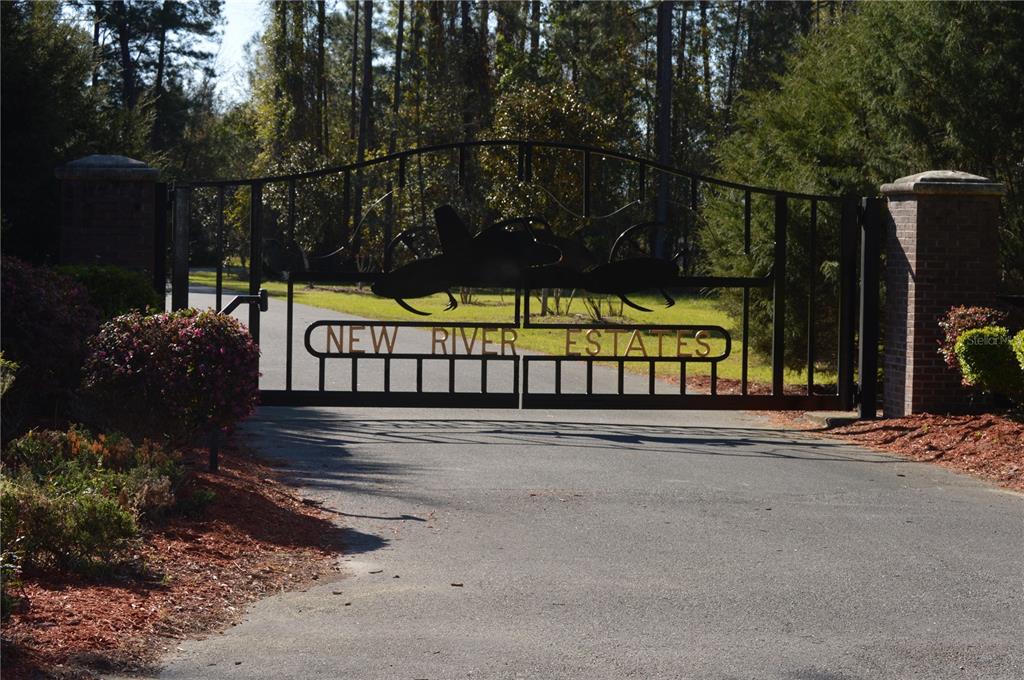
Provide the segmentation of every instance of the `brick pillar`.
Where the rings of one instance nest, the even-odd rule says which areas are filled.
[[[141,272],[154,273],[158,197],[156,193],[159,171],[139,161],[121,156],[95,155],[73,161],[57,169],[55,174],[61,181],[61,207],[60,262],[66,264],[97,264],[116,265]]]
[[[948,368],[937,350],[941,337],[938,320],[953,305],[993,305],[998,284],[998,225],[1003,185],[980,176],[950,171],[930,171],[902,178],[880,188],[886,202],[883,218],[886,231],[886,281],[883,411],[887,418],[922,412],[954,412],[970,406],[957,370]]]

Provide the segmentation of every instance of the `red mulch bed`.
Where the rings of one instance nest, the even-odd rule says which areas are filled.
[[[270,593],[301,586],[336,569],[334,557],[341,551],[340,531],[326,513],[292,495],[267,464],[238,449],[221,451],[219,473],[205,472],[205,458],[197,459],[192,483],[217,494],[199,519],[176,517],[150,528],[132,561],[122,572],[99,580],[61,574],[35,574],[23,577],[24,590],[14,592],[24,600],[4,628],[2,678],[62,677],[67,678],[94,677],[89,670],[137,669],[152,661],[177,638],[214,630],[238,619],[246,602]]]
[[[1018,414],[945,415],[921,414],[898,418],[859,422],[829,429],[815,429],[815,425],[801,419],[802,414],[789,413],[776,415],[788,426],[800,428],[821,436],[840,439],[917,461],[931,463],[988,480],[1007,488],[1024,491],[1024,419]]]

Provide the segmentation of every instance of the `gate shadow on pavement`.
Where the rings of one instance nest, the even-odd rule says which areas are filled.
[[[824,463],[889,464],[903,461],[790,431],[737,427],[722,427],[484,419],[357,419],[349,412],[311,410],[307,408],[264,407],[246,429],[259,440],[257,448],[275,458],[287,451],[288,473],[297,483],[314,488],[355,491],[373,495],[386,495],[407,500],[425,499],[409,490],[396,490],[401,477],[420,470],[413,448],[402,462],[371,460],[350,447],[368,445],[391,445],[405,447],[440,445],[562,447],[614,452],[623,455],[664,454],[755,458],[783,462],[796,461]]]

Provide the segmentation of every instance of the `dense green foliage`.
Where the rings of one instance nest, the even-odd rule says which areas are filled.
[[[17,378],[3,396],[3,436],[5,440],[18,435],[33,418],[64,413],[70,396],[80,381],[80,369],[86,353],[86,341],[98,326],[98,312],[89,302],[86,290],[70,278],[47,269],[34,267],[13,258],[2,259],[2,304],[0,308],[0,345],[7,360],[19,363]]]
[[[961,334],[955,345],[955,351],[963,377],[964,383],[986,391],[1009,397],[1020,398],[1024,393],[1024,368],[1019,363],[1011,345],[1011,336],[1006,328],[999,326],[986,327],[968,330]]]
[[[1001,248],[1005,286],[1024,285],[1024,200],[1022,196],[1024,141],[1024,5],[997,3],[864,3],[838,21],[809,35],[789,62],[777,90],[744,94],[734,132],[716,148],[722,175],[743,182],[808,193],[874,195],[881,184],[926,169],[958,169],[1000,179],[1008,187]],[[835,214],[818,233],[819,262],[807,263],[809,202],[791,200],[787,313],[794,323],[787,341],[790,363],[797,362],[805,344],[808,271],[817,271],[819,319],[835,319],[834,271],[838,246]],[[754,252],[746,258],[737,245],[742,243],[742,215],[735,195],[712,197],[701,239],[708,269],[717,273],[765,273],[771,263],[771,205],[754,211]],[[770,345],[770,305],[765,300],[752,308],[758,348],[765,352]],[[735,311],[737,298],[725,298]],[[819,328],[819,338],[832,329]]]
[[[1014,336],[1012,343],[1012,348],[1022,371],[1024,371],[1024,328]]]
[[[133,311],[152,311],[160,306],[161,301],[148,278],[140,273],[114,266],[90,265],[68,265],[57,268],[59,272],[72,278],[86,288],[91,304],[100,311],[102,319],[106,320]]]

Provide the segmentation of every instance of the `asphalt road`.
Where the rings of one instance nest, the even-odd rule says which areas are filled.
[[[343,578],[257,602],[239,625],[205,640],[184,642],[158,675],[162,678],[716,678],[850,679],[855,678],[1024,678],[1024,497],[950,472],[775,428],[748,414],[728,413],[368,410],[263,408],[244,428],[243,437],[267,456],[286,462],[286,472],[304,496],[321,500],[348,532]]]

